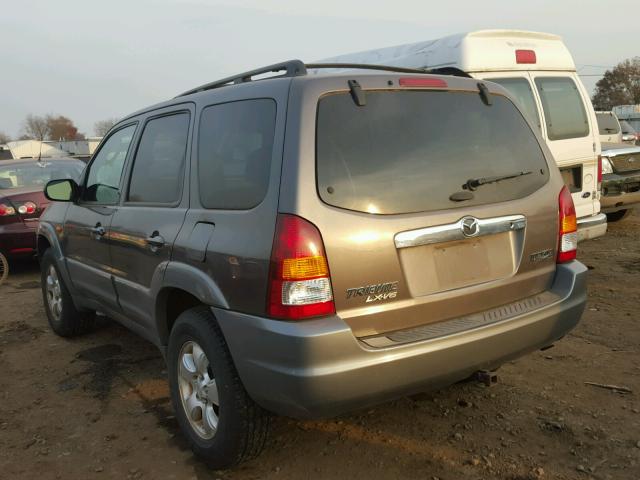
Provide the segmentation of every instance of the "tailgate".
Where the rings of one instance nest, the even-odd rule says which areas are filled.
[[[374,217],[348,212],[344,213],[341,236],[324,235],[337,312],[351,327],[355,335],[361,337],[435,323],[490,309],[532,296],[547,289],[552,282],[556,267],[555,255],[557,212],[548,206],[550,197],[555,195],[552,188],[547,187],[525,200],[499,206],[495,211],[496,216],[483,218],[481,209],[465,209],[461,211],[441,213],[426,218],[418,216],[400,218]],[[470,219],[477,220],[479,231],[476,236],[466,237],[463,230]],[[318,225],[321,230],[332,230],[332,225]],[[537,202],[537,206],[532,208],[529,203]]]
[[[477,93],[413,91],[367,93],[365,106],[357,106],[348,94],[327,96],[319,100],[317,134],[317,190],[325,208],[311,219],[321,230],[327,254],[337,313],[348,323],[358,338],[456,318],[514,302],[544,291],[551,283],[555,270],[560,180],[555,172],[553,178],[538,141],[519,111],[508,98],[496,94],[488,106]]]

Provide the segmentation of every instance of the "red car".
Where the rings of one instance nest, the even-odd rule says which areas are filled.
[[[47,182],[52,179],[72,178],[77,181],[85,165],[82,161],[68,158],[44,158],[40,160],[26,159],[0,161],[0,279],[7,264],[3,260],[2,256],[9,259],[17,257],[33,256],[36,251],[36,231],[39,218],[49,203],[44,196],[43,189]]]

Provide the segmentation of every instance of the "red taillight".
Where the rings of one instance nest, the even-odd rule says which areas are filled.
[[[567,187],[563,186],[559,196],[559,223],[558,246],[557,263],[564,263],[575,259],[576,257],[578,235],[577,232],[577,219],[575,207],[570,193]]]
[[[19,205],[17,211],[22,215],[30,215],[36,212],[37,208],[36,204],[32,202],[26,202],[26,203]]]
[[[602,167],[602,159],[601,155],[598,155],[598,162],[597,169],[598,167],[597,178],[597,183],[600,184],[602,183],[602,174],[603,176]]]
[[[15,209],[13,206],[2,203],[0,203],[0,217],[9,216],[15,215],[16,213]]]
[[[536,64],[537,60],[536,56],[536,52],[533,50],[515,50],[516,62],[519,64]]]
[[[399,85],[405,87],[420,87],[443,88],[447,88],[448,86],[447,82],[441,79],[437,78],[406,77],[404,77],[399,79]]]
[[[278,214],[274,242],[271,257],[269,290],[268,294],[267,311],[270,317],[289,320],[298,320],[335,313],[328,265],[320,232],[313,224],[300,217],[287,214]]]

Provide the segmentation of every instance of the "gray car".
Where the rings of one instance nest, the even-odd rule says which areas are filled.
[[[215,468],[227,467],[257,454],[265,443],[270,412],[300,418],[326,417],[456,382],[553,343],[577,325],[585,305],[586,268],[576,260],[577,224],[572,198],[546,146],[505,89],[488,81],[390,67],[352,68],[341,73],[307,75],[307,68],[323,68],[293,60],[211,83],[124,118],[106,136],[79,181],[52,181],[45,191],[54,202],[42,218],[38,232],[44,304],[51,328],[64,337],[90,331],[97,311],[111,317],[157,345],[166,357],[172,401],[178,422],[195,452]]]

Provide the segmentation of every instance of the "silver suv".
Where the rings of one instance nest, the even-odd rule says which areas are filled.
[[[97,311],[110,316],[157,345],[166,356],[172,400],[178,420],[194,451],[216,468],[227,467],[258,453],[265,442],[270,412],[301,418],[330,416],[454,382],[552,344],[577,325],[585,305],[586,268],[576,260],[576,215],[572,200],[549,151],[505,89],[489,82],[419,70],[350,65],[346,72],[308,75],[307,68],[324,69],[293,60],[208,84],[124,118],[106,136],[80,179],[49,182],[45,192],[53,202],[42,218],[38,233],[44,303],[51,328],[64,337],[90,330]]]

